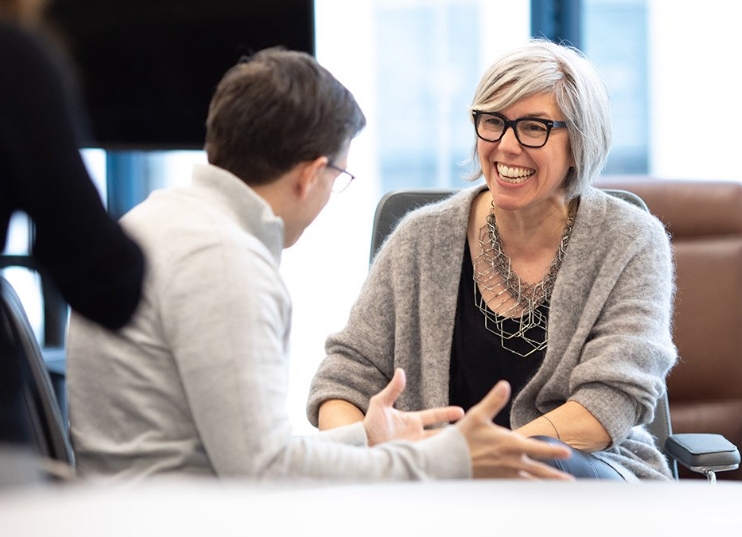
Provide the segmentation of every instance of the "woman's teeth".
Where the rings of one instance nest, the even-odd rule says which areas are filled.
[[[524,168],[520,168],[510,167],[503,164],[497,164],[498,173],[502,179],[508,182],[515,183],[515,184],[524,182],[527,178],[535,173],[535,170]]]

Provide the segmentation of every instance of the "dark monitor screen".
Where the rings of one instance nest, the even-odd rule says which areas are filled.
[[[208,103],[221,76],[244,55],[271,46],[279,46],[315,54],[314,9],[313,0],[54,0],[49,11],[49,19],[70,54],[90,118],[91,134],[84,146],[111,149],[199,149],[203,147]]]

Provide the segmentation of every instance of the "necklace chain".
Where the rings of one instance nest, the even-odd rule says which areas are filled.
[[[568,218],[556,254],[543,279],[535,284],[523,282],[512,268],[511,258],[504,252],[498,232],[493,204],[487,217],[486,224],[480,231],[479,241],[481,252],[474,260],[474,281],[483,292],[478,293],[475,285],[475,300],[478,308],[484,315],[485,328],[500,338],[503,347],[520,356],[524,357],[546,348],[548,339],[548,312],[551,295],[571,235],[578,203],[572,201],[569,208]],[[521,352],[509,346],[511,341],[516,338],[526,342],[526,352]],[[516,330],[510,330],[504,325],[507,320],[513,320],[516,324]],[[488,292],[489,298],[485,301],[484,292]]]

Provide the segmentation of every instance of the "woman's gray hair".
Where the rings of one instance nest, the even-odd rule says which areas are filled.
[[[579,51],[575,48],[541,39],[533,39],[528,43],[504,55],[489,68],[480,81],[473,99],[471,111],[500,112],[525,98],[542,93],[554,94],[557,105],[567,124],[571,149],[575,163],[566,176],[564,185],[569,199],[579,196],[602,172],[611,146],[612,130],[610,102],[605,84],[592,63]],[[476,168],[470,179],[481,178],[482,170],[476,157],[476,138],[472,159]]]

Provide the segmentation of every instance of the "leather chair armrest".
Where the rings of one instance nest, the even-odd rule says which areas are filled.
[[[734,470],[739,467],[740,459],[740,454],[736,446],[730,442],[722,435],[709,433],[685,433],[683,434],[673,434],[668,437],[665,446],[666,454],[692,471],[705,474],[712,479],[715,472]]]

